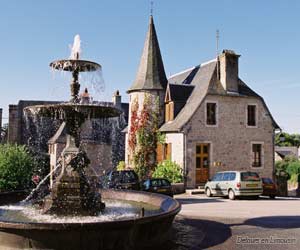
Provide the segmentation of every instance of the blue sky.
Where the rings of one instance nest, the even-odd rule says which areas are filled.
[[[17,103],[19,99],[65,100],[69,98],[67,76],[53,76],[48,66],[55,59],[68,58],[70,53],[68,45],[72,43],[75,35],[80,34],[82,42],[83,58],[96,61],[102,65],[106,87],[105,92],[96,97],[105,100],[110,100],[112,93],[119,88],[124,100],[128,100],[126,92],[135,77],[148,25],[150,0],[122,0],[67,1],[57,0],[45,1],[31,0],[23,1],[1,1],[0,16],[0,58],[1,62],[0,73],[0,105],[4,110],[4,116],[7,117],[8,104]],[[154,19],[167,75],[173,74],[211,59],[215,57],[215,30],[220,29],[220,49],[232,49],[242,55],[240,59],[240,77],[257,92],[262,95],[279,125],[288,132],[300,132],[300,112],[299,108],[300,84],[300,1],[292,0],[253,0],[249,1],[219,0],[155,0],[154,5]]]

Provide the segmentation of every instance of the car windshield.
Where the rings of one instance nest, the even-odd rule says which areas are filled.
[[[241,175],[241,180],[244,181],[259,181],[260,179],[258,174],[254,172],[242,172]]]
[[[170,186],[171,185],[169,181],[164,179],[160,180],[162,181],[162,185],[165,186]]]
[[[273,183],[272,179],[268,178],[262,178],[263,183],[266,184],[273,184]]]
[[[134,172],[130,171],[125,171],[123,172],[122,173],[122,182],[125,183],[135,182],[137,179],[137,177]]]
[[[158,187],[162,185],[161,182],[161,180],[159,179],[154,179],[150,181],[152,182],[151,183],[152,187]]]

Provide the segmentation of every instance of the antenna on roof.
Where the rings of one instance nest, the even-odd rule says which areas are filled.
[[[154,2],[152,1],[150,1],[150,15],[153,16],[153,8]]]
[[[218,28],[216,31],[216,50],[217,66],[217,77],[219,80],[219,43],[220,33]]]

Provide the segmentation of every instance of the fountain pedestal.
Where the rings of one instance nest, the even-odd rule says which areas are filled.
[[[90,163],[85,153],[79,150],[75,143],[75,138],[70,135],[67,135],[67,143],[66,147],[62,153],[63,162],[62,171],[60,175],[52,187],[51,194],[45,199],[43,212],[46,213],[61,215],[96,215],[106,206],[101,200],[101,195],[96,191],[96,187],[87,179],[83,169]]]

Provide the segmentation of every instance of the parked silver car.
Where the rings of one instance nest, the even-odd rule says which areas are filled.
[[[219,196],[228,196],[230,200],[234,200],[236,196],[250,196],[257,197],[263,193],[261,177],[260,179],[259,175],[255,172],[247,171],[225,171],[223,172],[219,172],[214,175],[212,179],[208,181],[205,185],[205,192],[208,197],[211,197],[212,195]]]

